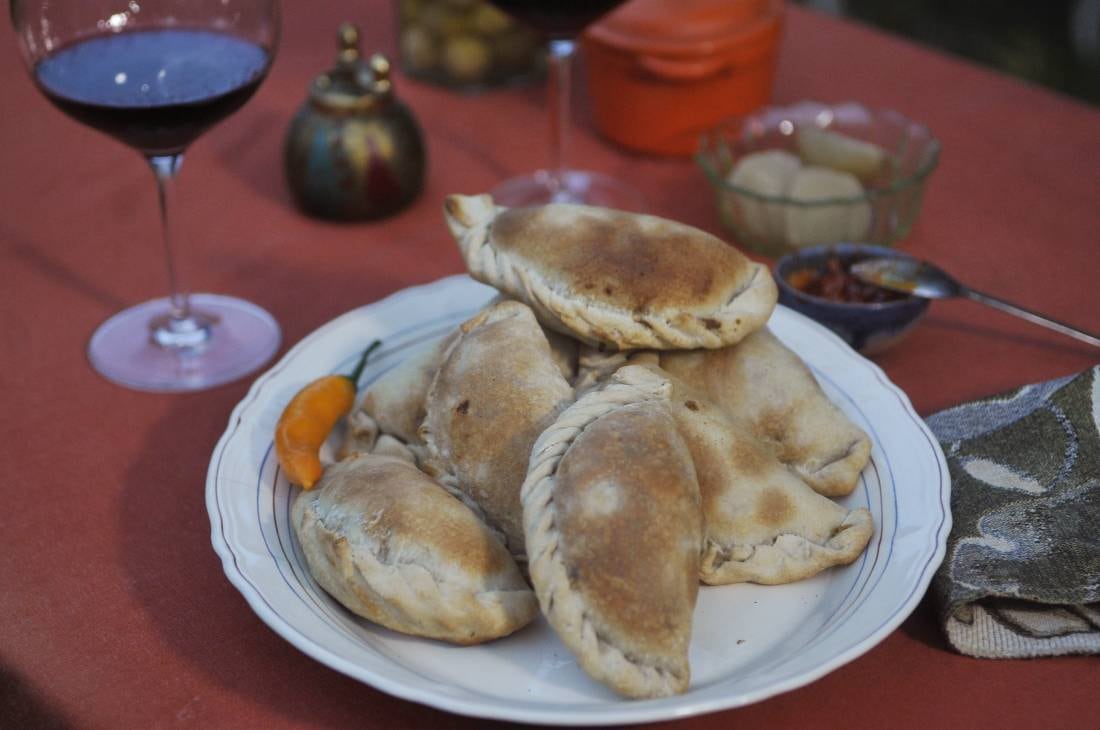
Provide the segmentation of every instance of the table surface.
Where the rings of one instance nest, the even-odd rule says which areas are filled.
[[[87,337],[112,311],[165,293],[151,176],[135,153],[70,121],[46,103],[21,69],[10,31],[0,46],[0,201],[2,403],[7,416],[0,424],[7,499],[0,566],[0,726],[152,727],[481,726],[480,722],[394,699],[314,662],[264,626],[225,578],[210,544],[203,483],[211,451],[249,380],[186,396],[123,391],[94,375],[83,356]],[[189,233],[180,255],[192,289],[238,294],[270,310],[284,327],[284,350],[328,319],[402,288],[461,271],[459,255],[441,221],[440,203],[448,192],[478,192],[545,162],[543,102],[539,88],[463,96],[398,78],[397,89],[423,122],[431,161],[426,188],[416,203],[395,217],[374,224],[338,225],[307,219],[293,209],[281,172],[281,142],[312,75],[332,64],[335,26],[345,18],[362,24],[366,48],[394,50],[390,2],[340,2],[286,4],[284,43],[268,80],[248,106],[197,142],[182,172],[180,203]],[[902,248],[940,263],[975,286],[1094,330],[1100,329],[1100,206],[1100,113],[1081,104],[859,26],[791,7],[773,96],[776,102],[853,100],[896,109],[926,122],[944,142],[941,163],[930,182],[921,219]],[[681,721],[685,727],[842,725],[848,727],[1072,726],[1100,711],[1095,658],[1075,657],[1018,661],[974,660],[948,650],[927,599],[903,625],[872,651],[808,686],[742,709]],[[923,414],[978,396],[1075,372],[1097,363],[1097,351],[967,302],[940,302],[906,342],[877,360]],[[656,212],[719,233],[709,187],[690,161],[649,159],[621,153],[597,138],[582,106],[577,111],[573,159],[640,185]]]

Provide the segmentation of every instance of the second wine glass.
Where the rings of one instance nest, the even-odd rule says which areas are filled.
[[[635,211],[644,210],[644,200],[636,189],[608,175],[594,171],[570,169],[567,164],[572,72],[572,63],[580,33],[592,22],[621,4],[625,0],[490,0],[493,4],[543,33],[548,38],[548,68],[549,82],[547,98],[550,124],[550,164],[548,168],[505,181],[492,191],[493,198],[500,205],[515,207],[556,203],[576,203]]]

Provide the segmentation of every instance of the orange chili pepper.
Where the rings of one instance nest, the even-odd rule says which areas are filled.
[[[354,403],[358,382],[369,356],[381,343],[376,340],[365,350],[356,367],[350,375],[343,374],[324,376],[306,385],[288,403],[276,425],[274,442],[277,459],[290,482],[306,489],[312,488],[322,475],[323,469],[319,456],[320,447],[328,437],[336,423],[350,411]]]

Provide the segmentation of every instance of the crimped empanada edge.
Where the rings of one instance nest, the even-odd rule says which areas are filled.
[[[640,698],[667,696],[686,691],[690,681],[690,669],[685,661],[682,671],[674,671],[640,662],[600,634],[588,616],[581,596],[572,588],[566,567],[558,551],[559,534],[555,524],[553,495],[557,466],[572,444],[588,425],[622,407],[650,400],[668,400],[668,382],[647,371],[642,383],[623,382],[624,375],[620,369],[615,381],[598,391],[591,392],[568,408],[539,438],[533,448],[527,477],[521,491],[529,571],[541,609],[549,622],[589,676],[626,696]],[[633,374],[629,371],[624,377],[629,380]]]
[[[724,545],[710,537],[706,538],[699,578],[708,585],[722,585],[745,582],[772,585],[784,584],[810,577],[830,567],[849,564],[861,555],[873,533],[874,527],[871,513],[865,507],[848,511],[846,517],[823,545],[793,533],[782,533],[769,542],[751,545],[735,544]],[[746,557],[739,559],[729,555],[739,550],[751,551]]]
[[[455,220],[451,227],[471,276],[527,303],[546,325],[562,331],[590,344],[606,344],[622,349],[712,349],[733,345],[765,324],[773,311],[778,295],[777,287],[765,265],[749,261],[752,273],[720,308],[701,312],[679,311],[674,319],[653,313],[628,312],[591,298],[572,296],[558,290],[546,279],[512,255],[501,252],[491,245],[491,223],[495,215],[487,215],[485,196],[477,196],[475,202],[484,217],[474,220],[472,215],[455,215],[448,207],[448,212]],[[456,230],[456,224],[468,225],[467,230]],[[507,209],[498,206],[493,210],[497,215]]]

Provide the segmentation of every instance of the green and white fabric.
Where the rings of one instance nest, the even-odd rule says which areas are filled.
[[[1100,653],[1100,369],[1100,365],[1080,374],[947,409],[927,419],[947,457],[951,473],[953,524],[946,557],[932,584],[948,640],[959,652],[978,657],[1003,658]]]

